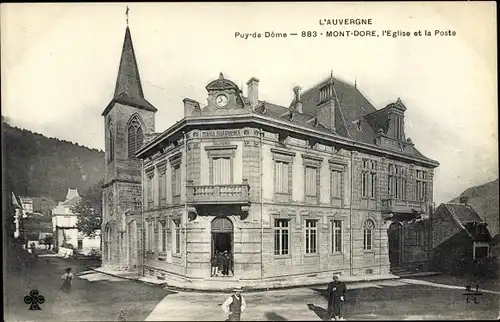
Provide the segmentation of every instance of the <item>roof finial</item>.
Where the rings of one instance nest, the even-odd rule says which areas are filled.
[[[330,84],[330,85],[333,84],[333,70],[331,70],[330,79],[329,78]]]
[[[220,79],[224,79],[223,73],[221,72],[220,71],[219,78]]]
[[[129,15],[128,17],[129,12],[129,8],[127,5],[126,10],[126,19],[127,27],[129,24]]]
[[[356,90],[357,86],[357,80],[355,75],[355,80],[354,87]]]

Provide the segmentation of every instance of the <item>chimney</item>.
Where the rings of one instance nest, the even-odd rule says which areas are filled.
[[[467,205],[468,203],[468,197],[464,196],[461,196],[459,199],[459,203],[462,204]]]
[[[303,113],[301,98],[301,90],[300,86],[296,86],[293,88],[294,94],[295,107],[296,111],[300,114],[304,114]]]
[[[200,106],[198,102],[192,99],[186,98],[184,100],[183,98],[184,108],[184,115],[185,117],[194,115],[198,115],[200,111]]]
[[[252,77],[247,83],[247,92],[248,98],[252,107],[254,108],[258,103],[258,89],[259,79]]]

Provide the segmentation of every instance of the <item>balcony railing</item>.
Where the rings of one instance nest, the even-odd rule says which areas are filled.
[[[242,184],[233,184],[211,185],[194,185],[192,181],[188,181],[187,186],[187,202],[191,204],[244,204],[249,203],[249,186],[248,182],[245,178]]]
[[[425,203],[423,201],[419,201],[403,200],[390,198],[388,199],[382,199],[381,201],[382,205],[382,209],[381,209],[383,213],[412,213],[415,211],[421,213],[426,213]]]

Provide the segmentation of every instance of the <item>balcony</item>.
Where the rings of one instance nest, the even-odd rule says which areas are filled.
[[[188,181],[187,188],[187,203],[194,205],[219,205],[224,204],[228,205],[249,204],[250,201],[249,196],[249,191],[250,187],[247,180],[245,178],[242,184],[205,185],[194,185],[192,181]]]
[[[381,209],[382,213],[394,213],[413,214],[414,212],[421,213],[426,213],[425,204],[423,201],[416,201],[404,200],[394,199],[381,199]]]

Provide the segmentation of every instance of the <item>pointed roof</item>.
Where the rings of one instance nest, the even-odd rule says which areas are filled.
[[[78,196],[79,196],[78,190],[76,189],[69,188],[66,196],[66,200],[70,200]]]
[[[157,110],[154,106],[145,99],[142,87],[136,58],[134,50],[129,27],[127,26],[124,39],[119,67],[114,94],[113,98],[102,114],[104,117],[110,110],[114,103],[120,103],[149,111],[156,112]]]

